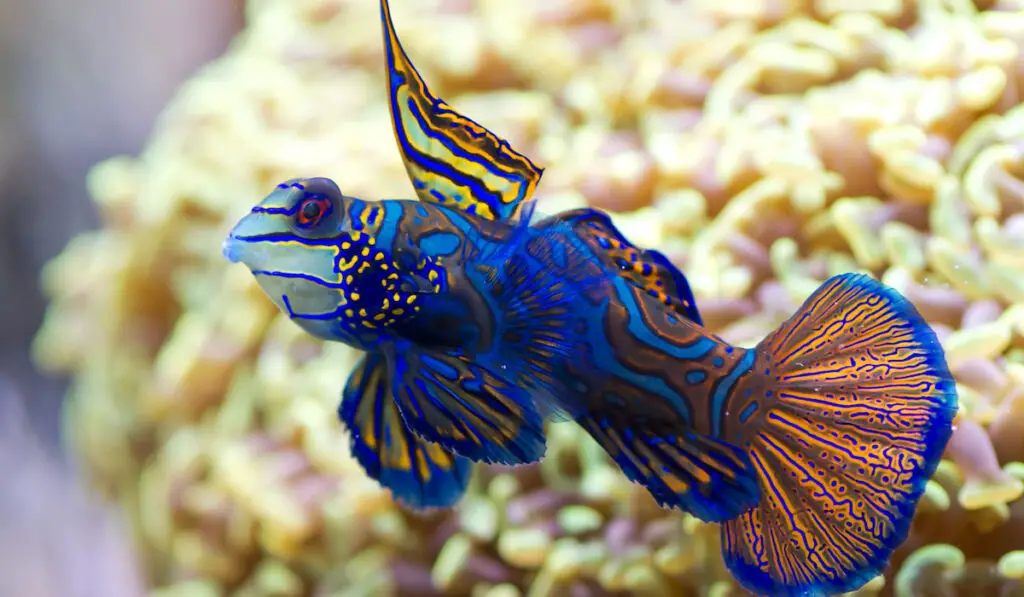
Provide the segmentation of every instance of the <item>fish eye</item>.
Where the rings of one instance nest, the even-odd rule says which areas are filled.
[[[310,228],[315,226],[321,222],[332,211],[332,202],[327,197],[321,196],[306,196],[300,202],[296,208],[296,224],[301,228]]]

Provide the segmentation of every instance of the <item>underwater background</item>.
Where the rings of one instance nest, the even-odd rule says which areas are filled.
[[[330,176],[349,194],[366,198],[413,197],[389,124],[377,3],[370,0],[155,1],[147,11],[111,0],[0,2],[0,51],[9,81],[0,84],[0,164],[3,240],[0,246],[0,474],[0,596],[315,597],[444,595],[477,597],[641,595],[740,595],[720,561],[717,527],[659,508],[642,487],[631,485],[584,432],[571,423],[548,426],[548,455],[538,466],[479,468],[466,499],[451,511],[414,516],[399,508],[354,462],[334,410],[357,351],[311,339],[267,301],[248,272],[222,259],[219,246],[228,228],[279,181],[300,176]],[[828,275],[867,271],[904,293],[937,330],[958,383],[962,411],[946,455],[920,505],[911,534],[886,573],[857,595],[1000,597],[1024,594],[1024,107],[1024,2],[951,0],[393,0],[392,11],[404,45],[435,92],[547,169],[536,194],[545,214],[585,205],[608,209],[624,234],[640,246],[660,248],[687,274],[707,326],[727,340],[750,347],[787,317]]]

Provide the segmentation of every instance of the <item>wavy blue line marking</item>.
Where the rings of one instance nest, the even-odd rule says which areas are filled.
[[[751,370],[755,359],[755,352],[751,349],[741,358],[725,378],[723,378],[716,388],[712,398],[711,406],[712,426],[712,433],[715,438],[720,436],[722,418],[725,413],[725,402],[732,395],[732,391],[738,379]]]

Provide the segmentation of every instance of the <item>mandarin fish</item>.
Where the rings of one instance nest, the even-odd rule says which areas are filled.
[[[385,0],[381,8],[393,130],[417,198],[368,201],[345,195],[331,179],[316,177],[283,182],[237,223],[223,245],[226,258],[246,265],[270,299],[309,334],[367,351],[344,387],[338,415],[349,431],[352,453],[367,473],[410,508],[449,507],[462,498],[474,461],[519,464],[538,461],[545,451],[543,420],[571,419],[588,432],[630,480],[645,487],[659,504],[720,525],[723,560],[741,586],[759,595],[816,596],[853,591],[881,572],[906,536],[917,504],[951,434],[958,402],[955,387],[934,332],[900,293],[863,274],[844,274],[825,281],[784,323],[753,348],[733,347],[704,328],[686,277],[660,253],[631,245],[605,214],[588,208],[537,218],[532,194],[543,171],[497,136],[432,95],[398,41]]]

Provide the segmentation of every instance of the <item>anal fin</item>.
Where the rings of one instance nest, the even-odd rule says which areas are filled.
[[[761,498],[752,466],[744,452],[730,444],[686,430],[676,434],[654,434],[643,428],[634,430],[609,416],[600,417],[582,417],[576,420],[606,451],[630,480],[645,486],[660,505],[685,511],[706,522],[719,522],[733,518],[755,506]]]

